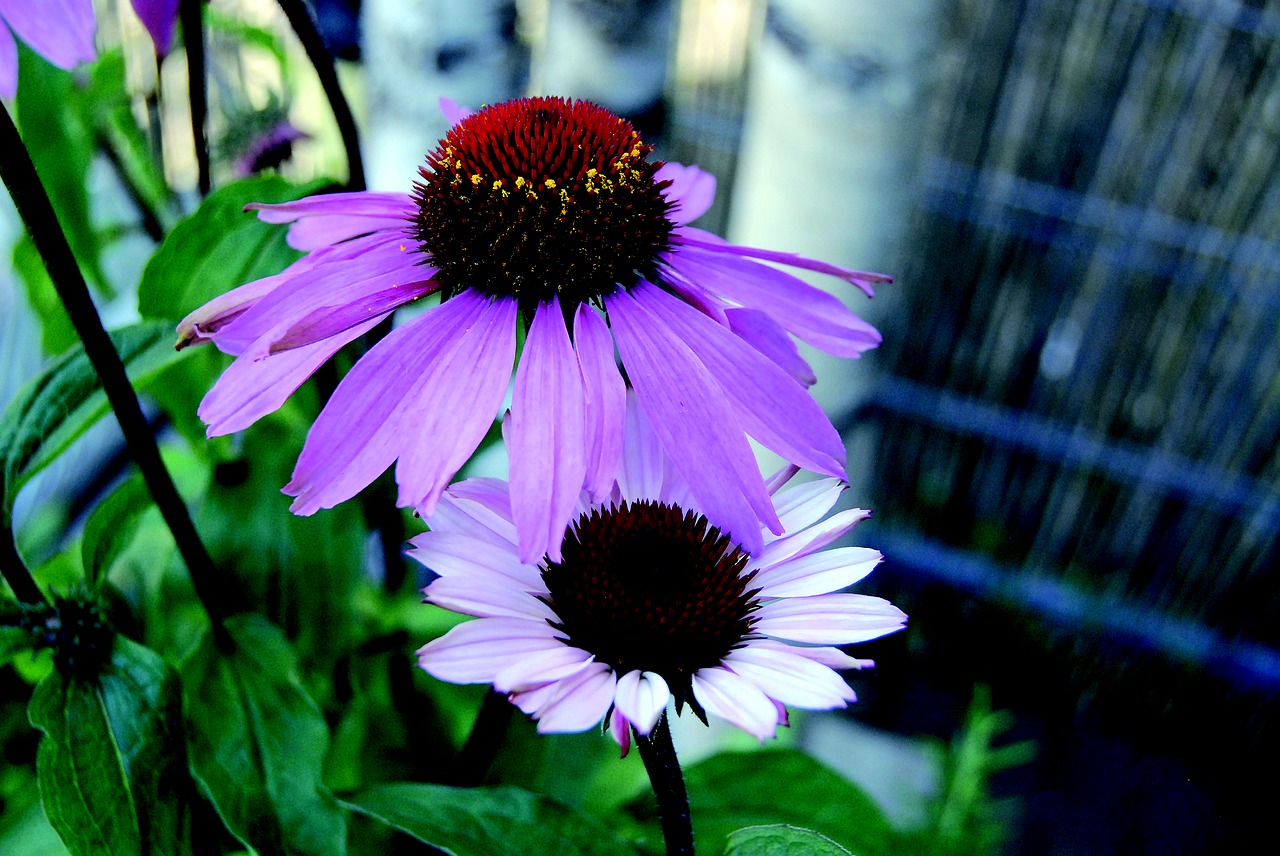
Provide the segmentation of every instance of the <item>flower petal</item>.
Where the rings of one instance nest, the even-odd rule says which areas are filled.
[[[621,357],[639,402],[668,456],[685,478],[707,517],[751,553],[762,547],[759,522],[778,532],[781,526],[764,487],[755,459],[734,412],[712,376],[685,343],[640,303],[660,289],[647,282],[629,292],[621,289],[605,299]]]
[[[850,509],[838,513],[814,526],[775,540],[765,546],[763,550],[754,554],[747,565],[747,569],[767,568],[792,558],[808,555],[826,546],[852,529],[855,524],[870,517],[870,511],[863,509]]]
[[[275,411],[325,362],[344,346],[373,328],[383,318],[379,315],[328,339],[272,357],[255,360],[247,356],[238,357],[223,373],[202,400],[197,412],[208,427],[208,437],[215,437],[243,430],[264,416]]]
[[[626,392],[626,424],[622,467],[618,475],[618,481],[623,499],[634,502],[645,499],[666,498],[662,492],[664,479],[664,457],[662,447],[651,425],[640,407],[635,391],[631,389]]]
[[[509,657],[507,665],[493,677],[494,688],[501,692],[520,692],[548,682],[561,680],[585,668],[594,661],[590,653],[561,642],[557,647],[517,657]]]
[[[168,54],[172,46],[176,18],[178,10],[179,0],[132,0],[132,6],[152,39],[157,56],[162,58]]]
[[[700,705],[708,712],[733,724],[761,740],[775,735],[778,722],[778,713],[772,701],[753,683],[723,668],[708,668],[697,671],[691,678],[693,693]]]
[[[811,470],[829,475],[844,477],[844,446],[838,433],[815,400],[790,376],[777,365],[730,331],[658,288],[643,290],[643,303],[660,324],[664,324],[689,347],[736,406],[735,410],[748,434],[786,459]]]
[[[509,444],[511,508],[519,537],[519,555],[522,561],[533,562],[545,555],[557,563],[561,558],[560,546],[586,477],[584,394],[581,369],[566,328],[560,301],[554,297],[537,307],[516,372],[512,400]]]
[[[463,294],[395,329],[357,361],[338,386],[310,429],[291,480],[283,491],[296,498],[290,510],[305,516],[345,501],[371,482],[401,454],[408,442],[415,446],[431,445],[412,441],[418,426],[409,427],[415,408],[411,407],[420,397],[424,374],[439,355],[454,346],[458,329],[471,325],[483,311],[483,302]]]
[[[847,486],[843,481],[832,478],[814,480],[790,486],[774,495],[774,504],[788,534],[795,533],[816,523],[833,507]]]
[[[95,20],[92,0],[47,0],[43,3],[27,2],[6,2],[0,10],[0,15],[18,37],[42,57],[60,68],[71,69],[81,62],[90,61],[97,57],[94,44]]]
[[[640,734],[645,735],[650,733],[665,709],[670,696],[668,685],[658,673],[634,670],[618,678],[615,702],[619,711],[631,722]]]
[[[289,245],[300,250],[311,250],[336,244],[354,237],[374,232],[387,231],[416,250],[417,244],[406,230],[415,210],[412,199],[408,194],[369,191],[322,194],[278,204],[250,203],[245,210],[256,210],[261,221],[275,224],[291,223],[287,238]]]
[[[560,681],[554,696],[535,712],[538,733],[569,733],[583,731],[599,723],[608,711],[614,696],[616,681],[613,671],[604,663],[592,662],[578,673]]]
[[[885,274],[851,269],[818,260],[810,259],[794,253],[772,251],[764,249],[730,244],[701,230],[685,227],[673,236],[673,243],[709,250],[715,253],[741,257],[759,259],[825,274],[845,280],[858,287],[869,297],[874,297],[873,285],[892,282],[893,278]],[[713,239],[708,241],[704,235]]]
[[[724,311],[732,331],[770,359],[805,388],[813,386],[817,381],[817,377],[809,363],[804,359],[794,341],[781,326],[766,313],[757,309],[731,308]]]
[[[11,99],[15,96],[17,87],[18,63],[17,47],[12,34],[8,28],[0,20],[0,98]]]
[[[443,495],[431,517],[432,530],[446,530],[508,546],[513,557],[515,557],[516,533],[512,520],[506,482],[487,478],[471,478],[451,486]]]
[[[716,188],[716,178],[696,166],[667,161],[654,175],[655,184],[670,180],[670,185],[662,191],[664,197],[673,203],[666,216],[675,224],[682,225],[695,220],[708,210],[713,202]]]
[[[438,98],[438,105],[441,112],[446,120],[451,126],[457,124],[474,112],[471,109],[461,106],[455,100],[445,97]]]
[[[417,651],[418,665],[432,675],[442,680],[457,683],[490,683],[497,673],[510,665],[512,659],[548,650],[565,649],[565,644],[545,622],[505,618],[484,619],[465,622],[455,627],[443,636],[428,643]]]
[[[489,302],[488,296],[464,293],[449,299],[444,305],[466,298],[487,303],[474,324],[455,329],[453,345],[440,353],[423,372],[408,422],[416,436],[430,438],[431,442],[411,442],[397,465],[400,505],[416,507],[425,517],[431,514],[450,479],[467,462],[491,425],[509,384],[515,349],[516,301],[507,298]]]
[[[615,360],[613,339],[602,317],[588,304],[579,304],[575,317],[574,336],[585,394],[586,470],[584,486],[593,502],[600,502],[608,495],[618,474],[622,455],[626,402],[626,389]]]
[[[803,597],[834,592],[854,584],[868,575],[883,559],[879,551],[863,547],[844,547],[815,552],[806,556],[783,562],[758,572],[750,585],[759,588],[761,597]]]
[[[441,576],[424,589],[427,601],[443,608],[459,613],[485,618],[507,617],[549,622],[557,620],[556,613],[542,601],[526,591],[504,584],[505,579],[473,568],[471,574]]]
[[[405,283],[393,283],[379,291],[364,294],[359,300],[317,308],[305,318],[279,335],[270,345],[269,352],[273,354],[307,345],[341,333],[371,318],[380,319],[399,308],[437,291],[441,284],[432,278],[420,281]]]
[[[481,572],[502,578],[507,586],[513,586],[522,591],[545,593],[540,571],[534,566],[523,563],[504,545],[494,544],[491,539],[479,538],[453,531],[434,529],[411,538],[406,554],[439,576],[464,575]],[[432,519],[433,525],[438,521],[438,512]]]
[[[856,698],[853,692],[839,675],[830,669],[811,660],[793,653],[791,646],[761,640],[729,653],[724,659],[725,664],[734,672],[750,681],[768,696],[787,705],[816,710],[844,707]]]
[[[825,645],[840,645],[867,641],[898,631],[905,626],[907,615],[886,600],[864,595],[837,593],[798,598],[786,598],[763,604],[755,613],[757,631],[769,636],[795,642]]]

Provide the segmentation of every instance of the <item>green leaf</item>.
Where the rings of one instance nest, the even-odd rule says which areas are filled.
[[[264,176],[223,185],[207,197],[196,211],[175,227],[146,265],[139,287],[139,308],[143,317],[180,318],[209,300],[247,282],[277,273],[301,256],[286,244],[286,228],[262,222],[242,209],[249,202],[283,203],[316,192],[329,184],[323,180],[296,186],[277,176]]]
[[[3,513],[9,516],[17,493],[25,482],[54,459],[108,410],[108,404],[101,390],[98,377],[81,346],[77,346],[54,361],[47,369],[21,389],[0,417],[0,492],[3,496]],[[183,357],[173,349],[174,333],[171,323],[152,321],[129,326],[110,334],[135,387],[163,367]]]
[[[336,800],[321,781],[322,767],[329,740],[329,731],[321,713],[299,683],[293,654],[280,631],[257,616],[239,615],[225,624],[235,644],[230,652],[220,652],[208,634],[181,669],[188,694],[191,766],[228,829],[247,845],[264,854],[344,854],[347,820]]]
[[[176,674],[157,654],[122,637],[116,637],[113,658],[96,681],[54,673],[43,680],[34,692],[28,710],[31,723],[45,733],[36,758],[44,811],[70,851],[75,854],[186,854],[186,799],[189,789],[185,769],[181,691]]]
[[[348,799],[347,807],[383,822],[453,856],[524,856],[528,854],[556,854],[560,856],[635,856],[641,851],[601,822],[549,798],[512,787],[457,789],[439,785],[404,783],[373,786]]]
[[[785,748],[715,755],[685,770],[696,841],[718,848],[734,831],[756,825],[785,824],[818,832],[861,856],[895,856],[902,851],[902,840],[873,801],[862,790],[832,770],[800,751]],[[658,820],[652,795],[645,795],[626,804],[628,811],[657,834]]]
[[[35,648],[35,639],[25,628],[6,624],[0,626],[0,666],[6,664],[15,656]]]
[[[129,545],[136,533],[138,519],[154,505],[144,482],[139,478],[133,478],[123,483],[96,507],[86,522],[81,547],[84,572],[91,585],[95,586],[101,582],[114,561]]]
[[[813,831],[782,824],[743,828],[729,835],[724,856],[852,856],[851,852],[828,838]]]

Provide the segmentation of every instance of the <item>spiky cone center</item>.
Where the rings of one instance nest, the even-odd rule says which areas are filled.
[[[636,670],[655,672],[665,679],[678,705],[692,701],[690,677],[700,669],[717,666],[729,652],[743,645],[752,635],[757,589],[749,588],[753,574],[742,573],[749,556],[700,514],[649,500],[595,509],[577,519],[564,540],[561,563],[547,562],[542,575],[549,593],[546,600],[560,620],[555,626],[567,635],[569,644],[589,652],[620,675]]]
[[[485,107],[456,124],[430,154],[415,189],[415,234],[424,252],[429,255],[446,298],[468,287],[493,296],[515,296],[525,317],[531,317],[536,306],[557,294],[567,313],[583,302],[596,302],[619,287],[632,287],[640,277],[654,278],[659,253],[667,249],[673,225],[666,215],[670,206],[654,176],[661,164],[647,160],[651,150],[627,121],[592,103],[553,97],[517,99]]]

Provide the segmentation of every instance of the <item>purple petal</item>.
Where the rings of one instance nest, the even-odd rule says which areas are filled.
[[[617,680],[615,702],[619,710],[635,727],[640,734],[645,735],[650,733],[665,709],[670,695],[668,684],[658,673],[633,670]]]
[[[398,240],[415,250],[419,249],[408,231],[414,208],[411,196],[400,193],[359,191],[344,193],[322,194],[280,204],[251,203],[244,208],[258,211],[259,219],[272,224],[292,223],[287,238],[289,245],[300,250],[310,250],[339,243],[354,237],[374,232],[391,232],[391,240]]]
[[[132,6],[153,40],[157,55],[162,58],[168,54],[172,45],[175,21],[178,10],[179,0],[132,0]]]
[[[411,435],[417,439],[409,443],[396,468],[400,505],[416,507],[425,517],[431,514],[448,482],[469,459],[492,424],[510,382],[515,350],[516,302],[510,298],[493,300],[473,292],[464,292],[446,301],[445,306],[464,298],[482,304],[482,311],[474,323],[454,325],[450,343],[423,369],[407,413]]]
[[[578,306],[574,324],[574,338],[581,370],[583,388],[585,393],[586,455],[586,473],[584,486],[593,502],[600,502],[608,495],[618,474],[622,456],[626,401],[626,389],[615,360],[613,339],[603,319],[592,307],[585,303]]]
[[[221,295],[188,314],[179,324],[176,331],[179,339],[175,347],[179,350],[190,345],[211,341],[216,342],[220,350],[237,355],[241,353],[257,336],[244,340],[218,336],[220,330],[236,319],[291,276],[292,266],[282,273],[247,283]]]
[[[794,642],[824,645],[841,645],[863,642],[898,631],[905,626],[907,615],[886,600],[864,595],[837,593],[795,598],[786,598],[763,604],[755,613],[755,630],[768,636]]]
[[[822,474],[844,477],[844,448],[840,436],[815,400],[781,368],[730,331],[655,286],[636,293],[660,324],[664,324],[690,348],[734,404],[740,421],[748,434],[787,460]]]
[[[283,490],[296,498],[290,509],[305,516],[350,498],[385,470],[407,446],[430,445],[410,420],[422,387],[422,378],[434,359],[453,345],[459,330],[474,322],[483,311],[483,302],[463,293],[394,330],[363,356],[342,380],[310,430],[289,484]]]
[[[792,275],[746,259],[711,254],[691,247],[666,257],[670,267],[684,277],[747,308],[759,309],[770,315],[785,328],[806,341],[818,340],[824,349],[841,356],[855,356],[879,344],[881,335],[872,326],[853,313],[836,297]]]
[[[618,477],[618,481],[622,497],[632,502],[647,499],[667,499],[663,491],[665,461],[661,444],[651,425],[641,409],[634,390],[629,390],[626,395],[626,423],[623,462]]]
[[[726,655],[725,664],[734,672],[750,681],[769,697],[788,705],[815,710],[842,708],[855,698],[853,692],[839,675],[830,669],[802,656],[795,654],[790,646],[760,640]]]
[[[243,430],[264,416],[277,410],[319,367],[345,345],[374,327],[380,319],[374,318],[333,338],[266,359],[254,359],[244,356],[237,358],[223,373],[201,402],[197,414],[207,425],[209,438]]]
[[[873,285],[893,282],[893,277],[873,272],[855,270],[790,253],[771,251],[763,249],[730,244],[715,236],[711,236],[696,229],[685,227],[672,236],[672,243],[693,247],[697,247],[720,254],[765,260],[829,275],[845,280],[858,287],[869,297],[874,297]],[[712,239],[705,239],[703,234]]]
[[[802,357],[798,348],[787,332],[766,313],[755,309],[729,308],[725,313],[732,331],[770,359],[807,389],[817,383],[817,378],[808,362]]]
[[[792,558],[805,556],[823,548],[852,529],[857,523],[870,517],[870,511],[863,509],[850,509],[836,514],[814,526],[775,540],[765,546],[763,550],[756,553],[747,565],[748,569],[767,568]]]
[[[581,369],[566,327],[560,301],[555,297],[537,307],[516,372],[512,398],[509,442],[511,507],[519,538],[519,555],[522,561],[533,562],[545,555],[557,562],[561,560],[560,546],[567,525],[575,509],[586,476],[584,394]]]
[[[674,203],[668,213],[668,218],[678,225],[686,224],[696,219],[709,209],[714,199],[716,184],[715,177],[695,166],[689,166],[669,161],[656,172],[654,178],[654,182],[671,181],[670,185],[663,191],[663,195]]]
[[[621,748],[621,757],[625,758],[629,752],[631,744],[630,731],[630,724],[626,717],[615,707],[609,718],[609,729],[610,733]]]
[[[509,658],[507,664],[492,678],[495,690],[505,693],[525,691],[551,681],[559,681],[591,665],[593,659],[590,653],[562,642],[557,646],[529,655]]]
[[[837,479],[820,479],[792,486],[774,495],[774,504],[787,533],[793,534],[820,521],[835,504],[847,486]]]
[[[557,621],[557,614],[542,601],[527,592],[510,585],[506,578],[484,573],[481,569],[472,569],[471,573],[437,578],[425,589],[426,601],[454,612],[485,618],[507,617],[549,622]]]
[[[463,575],[479,572],[503,578],[506,586],[529,592],[546,593],[541,575],[536,567],[521,562],[506,547],[492,544],[489,540],[451,531],[434,529],[411,538],[406,554],[440,576]],[[433,525],[437,522],[443,502],[432,519]]]
[[[432,530],[449,531],[488,541],[497,549],[506,549],[515,560],[517,535],[511,514],[507,481],[487,478],[471,478],[451,486],[445,491],[431,517]]]
[[[439,108],[444,117],[451,126],[456,125],[474,112],[468,108],[460,106],[455,100],[445,97],[441,97],[438,101]]]
[[[644,282],[631,293],[621,289],[605,299],[620,354],[640,404],[668,456],[685,478],[708,519],[753,554],[763,545],[758,521],[779,532],[780,524],[764,486],[750,446],[738,420],[717,383],[685,343],[642,305],[638,297],[657,292],[657,287]]]
[[[436,292],[441,285],[437,280],[428,280],[392,285],[379,291],[367,294],[359,301],[330,306],[321,307],[283,333],[270,345],[269,352],[273,354],[301,347],[342,333],[369,320],[379,320],[400,307]]]
[[[0,16],[9,26],[15,35],[49,62],[63,69],[72,69],[79,63],[93,60],[96,56],[94,37],[96,27],[92,0],[48,0],[38,3],[27,0],[4,0],[0,5]]]

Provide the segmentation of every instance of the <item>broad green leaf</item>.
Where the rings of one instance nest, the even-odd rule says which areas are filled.
[[[47,354],[59,354],[78,343],[78,336],[38,252],[30,237],[23,232],[14,243],[12,258],[13,268],[25,286],[32,313],[40,322],[42,351]]]
[[[77,346],[54,361],[47,369],[21,389],[0,416],[0,492],[4,500],[3,514],[10,515],[16,495],[25,482],[54,459],[108,410],[108,404],[101,390],[98,377],[82,348]],[[182,356],[173,350],[173,327],[170,323],[153,321],[136,324],[114,332],[111,337],[135,386]]]
[[[894,856],[901,852],[902,840],[873,801],[855,785],[801,751],[789,749],[772,749],[715,755],[685,770],[696,841],[715,850],[736,830],[756,825],[785,824],[818,832],[860,856]],[[628,803],[627,809],[656,833],[658,822],[653,796],[647,794]]]
[[[194,213],[178,223],[145,267],[139,288],[139,310],[144,318],[180,318],[209,300],[249,281],[277,273],[302,255],[287,245],[285,227],[260,222],[252,212],[246,213],[243,206],[251,202],[275,203],[292,200],[318,191],[329,183],[319,180],[306,185],[294,185],[277,176],[264,176],[223,185],[208,196]]]
[[[188,694],[191,768],[229,830],[260,854],[344,854],[347,818],[320,778],[330,735],[325,720],[298,680],[294,655],[280,631],[256,615],[238,615],[226,622],[234,644],[232,651],[221,652],[208,634],[183,666],[182,673]]]
[[[92,125],[84,113],[84,99],[78,90],[74,74],[54,66],[23,45],[19,50],[21,68],[16,101],[19,127],[41,181],[47,191],[74,255],[88,279],[109,295],[107,281],[100,264],[100,242],[91,222],[88,173],[95,150]]]
[[[403,783],[373,786],[346,800],[348,807],[378,820],[454,856],[524,856],[528,854],[555,854],[559,856],[636,856],[640,851],[596,818],[577,812],[555,800],[513,787],[459,789],[440,785]]]
[[[729,835],[724,856],[852,856],[851,852],[828,838],[813,831],[782,824],[743,828]]]
[[[153,502],[144,482],[139,478],[133,478],[124,483],[98,504],[86,522],[81,547],[84,572],[91,585],[95,586],[103,580],[112,563],[131,542],[136,532],[138,518],[152,506]]]
[[[0,625],[0,665],[6,664],[14,657],[24,652],[33,650],[35,646],[35,639],[25,628],[8,624]]]
[[[28,709],[32,724],[44,732],[36,759],[44,811],[70,851],[75,854],[186,854],[186,799],[190,789],[185,769],[181,691],[176,674],[158,654],[118,636],[112,658],[97,681],[54,673],[43,680],[35,690]]]

